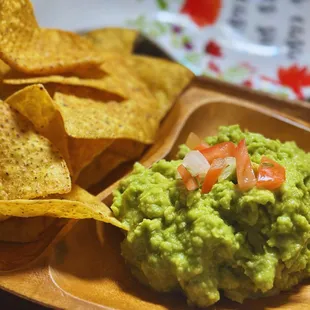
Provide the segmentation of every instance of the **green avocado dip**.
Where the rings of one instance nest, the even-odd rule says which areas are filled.
[[[143,283],[150,286],[157,291],[164,292],[179,290],[184,292],[190,304],[205,307],[213,304],[219,300],[221,293],[231,299],[241,303],[246,298],[254,298],[276,294],[283,290],[287,290],[310,275],[310,155],[297,147],[294,142],[281,143],[280,141],[268,139],[259,134],[240,130],[239,125],[220,127],[218,135],[204,139],[210,146],[220,142],[231,141],[236,143],[245,138],[251,162],[259,164],[261,157],[265,155],[281,164],[286,170],[286,180],[279,189],[272,191],[255,187],[243,193],[239,190],[233,177],[216,183],[208,194],[202,194],[200,190],[187,191],[182,182],[176,176],[176,170],[182,159],[189,150],[185,145],[181,145],[177,160],[167,161],[162,159],[147,170],[137,162],[131,175],[121,181],[119,188],[114,193],[113,212],[118,219],[130,228],[122,244],[122,254],[127,262],[131,265],[133,274]]]

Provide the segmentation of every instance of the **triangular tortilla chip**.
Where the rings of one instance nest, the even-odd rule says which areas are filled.
[[[102,55],[89,40],[76,34],[59,30],[49,29],[41,29],[36,21],[30,0],[2,0],[0,6],[0,58],[6,62],[12,68],[26,73],[37,74],[42,74],[61,73],[70,71],[77,67],[89,66],[91,64],[99,64],[102,60]]]
[[[70,191],[71,187],[71,181],[67,165],[58,150],[44,137],[38,134],[29,120],[11,108],[7,103],[0,101],[0,195],[0,199],[17,199],[21,198],[28,199],[45,196],[50,194],[59,193],[66,193]]]
[[[131,29],[113,28],[104,28],[98,29],[86,33],[86,37],[91,40],[96,47],[103,52],[107,52],[123,54],[131,54],[134,46],[135,41],[139,34],[136,30]]]
[[[0,200],[0,214],[6,216],[25,217],[23,218],[44,216],[60,218],[81,219],[93,219],[105,222],[124,229],[128,229],[125,225],[119,222],[113,215],[112,211],[103,203],[97,198],[81,188],[77,186],[73,186],[72,190],[69,194],[51,196],[47,199],[25,200],[27,199],[5,200]]]

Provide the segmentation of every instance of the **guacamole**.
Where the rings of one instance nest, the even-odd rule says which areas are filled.
[[[170,161],[161,160],[148,169],[136,162],[133,173],[123,180],[114,194],[112,209],[118,219],[130,227],[122,246],[122,255],[131,266],[133,274],[142,282],[161,292],[168,292],[174,290],[182,290],[187,297],[189,303],[202,307],[208,306],[218,301],[221,293],[234,301],[241,302],[246,298],[253,298],[276,294],[283,290],[287,290],[310,275],[310,155],[297,147],[295,143],[268,139],[259,134],[240,130],[239,126],[220,127],[217,136],[206,138],[206,142],[211,145],[227,141],[236,143],[245,138],[250,157],[253,163],[259,164],[261,157],[265,155],[283,165],[286,170],[286,181],[278,190],[272,191],[255,187],[243,193],[236,186],[234,177],[216,183],[208,194],[201,194],[201,190],[187,191],[182,182],[176,176],[176,169],[189,149],[184,145],[180,146],[179,159]]]

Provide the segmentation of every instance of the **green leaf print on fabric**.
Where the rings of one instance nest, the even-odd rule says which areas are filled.
[[[168,4],[166,0],[157,0],[157,4],[160,9],[163,10],[167,10],[168,8]]]

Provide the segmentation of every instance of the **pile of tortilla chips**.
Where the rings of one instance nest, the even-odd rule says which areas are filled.
[[[6,221],[20,220],[13,217],[40,217],[85,218],[92,218],[121,226],[107,207],[76,184],[86,188],[98,182],[123,162],[139,159],[146,147],[154,142],[161,121],[170,109],[175,100],[194,77],[192,73],[181,65],[156,58],[131,55],[138,32],[125,29],[100,29],[81,35],[54,29],[42,29],[37,23],[30,0],[1,0],[0,7],[0,100],[0,158],[0,239],[5,240],[1,231],[1,227]],[[42,230],[47,226],[41,224]]]

